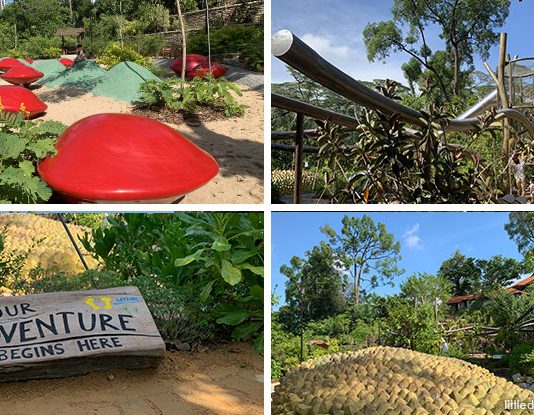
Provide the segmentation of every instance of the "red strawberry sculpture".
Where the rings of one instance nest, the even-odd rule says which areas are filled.
[[[0,111],[16,114],[22,112],[25,119],[31,119],[43,114],[47,109],[47,105],[40,100],[32,91],[20,86],[0,86]]]
[[[24,64],[17,59],[13,58],[5,58],[0,60],[0,71],[4,71],[4,72],[10,69],[15,66],[25,66]]]
[[[10,83],[16,85],[29,85],[35,82],[44,76],[43,73],[25,65],[19,66],[14,66],[6,72],[0,76],[1,78]]]
[[[83,119],[70,126],[56,141],[57,154],[40,162],[38,166],[39,175],[63,200],[73,203],[171,203],[177,201],[184,195],[206,184],[218,173],[218,164],[212,157],[175,130],[155,120],[127,114],[97,114]]]
[[[211,74],[216,79],[225,75],[229,68],[221,64],[212,62],[211,69],[210,67],[208,58],[202,55],[194,54],[188,54],[186,57],[185,72],[186,70],[185,76],[189,79],[198,77],[200,78],[204,78]],[[183,65],[183,59],[179,58],[169,67],[180,77]]]
[[[74,61],[70,59],[66,58],[62,58],[58,61],[66,67],[72,67],[74,65]]]

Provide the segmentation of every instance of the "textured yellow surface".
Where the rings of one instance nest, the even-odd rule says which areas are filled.
[[[272,402],[273,414],[326,414],[343,415],[366,414],[460,414],[464,415],[517,414],[527,414],[529,410],[508,412],[504,409],[505,401],[516,399],[527,403],[534,400],[534,393],[494,375],[485,369],[458,359],[430,355],[399,348],[385,347],[372,347],[355,352],[330,355],[306,362],[283,378],[275,389]]]
[[[41,215],[31,214],[6,213],[0,215],[0,231],[4,238],[4,253],[28,254],[24,270],[26,272],[33,268],[40,267],[46,269],[60,270],[72,274],[84,271],[82,264],[60,221],[47,218]],[[89,230],[89,228],[68,224],[70,230],[83,253],[90,268],[95,268],[97,263],[83,248],[77,238]]]

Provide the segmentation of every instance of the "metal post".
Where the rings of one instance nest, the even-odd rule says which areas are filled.
[[[60,220],[67,234],[77,253],[86,271],[90,269],[89,268],[84,258],[82,253],[72,235],[61,213],[58,213],[59,220]]]
[[[304,115],[301,113],[297,113],[297,122],[296,131],[295,150],[294,154],[295,166],[295,175],[294,188],[293,201],[296,205],[301,203],[302,187],[303,163],[303,159],[304,151],[303,153],[304,141],[303,143],[304,135]]]

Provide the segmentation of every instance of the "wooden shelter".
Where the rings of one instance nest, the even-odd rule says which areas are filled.
[[[55,36],[57,37],[61,37],[62,39],[62,49],[64,54],[66,54],[74,51],[68,50],[66,49],[65,44],[65,37],[68,36],[76,37],[77,41],[77,44],[80,44],[83,40],[85,31],[84,28],[61,28],[56,31]]]

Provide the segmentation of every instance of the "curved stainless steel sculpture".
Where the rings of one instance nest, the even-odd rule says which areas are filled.
[[[415,125],[424,126],[425,122],[420,112],[382,95],[354,79],[327,61],[290,31],[282,30],[274,34],[271,45],[273,55],[325,87],[360,105],[387,113],[398,113],[403,121]],[[481,121],[473,116],[486,109],[491,100],[487,97],[482,102],[477,104],[460,116],[449,120],[442,128],[446,131],[469,131],[480,125]],[[522,125],[527,132],[534,138],[534,124],[521,112],[514,109],[500,109],[496,111],[498,118],[507,118],[512,119]]]

